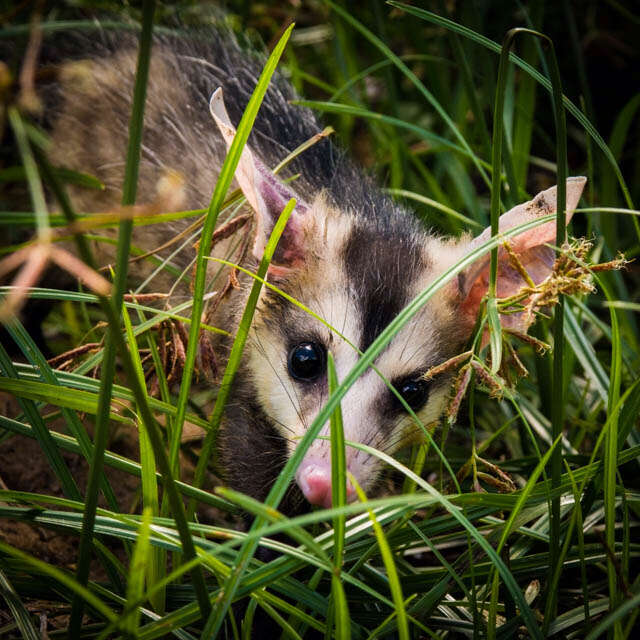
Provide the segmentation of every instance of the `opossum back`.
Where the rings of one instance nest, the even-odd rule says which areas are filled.
[[[137,202],[151,207],[152,211],[206,208],[209,202],[226,150],[209,114],[208,101],[216,87],[224,88],[226,106],[234,125],[238,123],[257,81],[265,56],[242,50],[229,32],[211,31],[205,33],[156,37],[153,44],[147,92]],[[48,118],[52,132],[51,160],[56,164],[95,175],[106,185],[102,193],[71,186],[72,201],[79,212],[119,211],[137,56],[137,39],[131,34],[102,33],[97,42],[76,34],[56,56],[64,58],[58,63],[57,82],[46,87]],[[290,84],[278,73],[271,82],[248,142],[266,166],[274,166],[292,150],[322,130],[310,110],[290,104],[295,97]],[[296,176],[296,190],[310,200],[318,190],[326,190],[334,201],[351,197],[362,206],[368,182],[328,140],[322,140],[295,159],[281,176]],[[136,228],[133,243],[145,251],[157,248],[186,228],[195,218],[189,218],[166,225],[149,225]],[[170,254],[172,263],[180,270],[187,270],[195,255],[193,248],[197,235],[196,231],[182,240],[188,246],[176,254],[176,244],[157,255],[164,257]],[[139,281],[153,270],[150,262],[138,262],[131,265],[132,276]],[[111,246],[100,242],[96,250],[102,264],[114,258]],[[157,279],[153,286],[162,289],[172,288],[171,278]]]

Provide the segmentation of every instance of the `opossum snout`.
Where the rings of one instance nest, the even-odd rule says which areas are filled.
[[[310,457],[303,460],[296,474],[296,481],[307,501],[311,504],[328,508],[332,507],[332,489],[331,466],[330,460],[314,457]],[[346,488],[348,502],[352,502],[356,496],[355,490],[348,478]]]

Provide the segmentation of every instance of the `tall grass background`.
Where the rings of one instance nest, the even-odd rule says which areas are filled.
[[[154,327],[168,315],[124,297],[132,220],[118,224],[118,253],[110,296],[34,287],[29,296],[55,302],[44,324],[48,347],[61,353],[90,336],[101,346],[69,371],[48,365],[41,340],[15,318],[7,319],[0,349],[0,388],[19,408],[0,417],[0,440],[35,438],[61,489],[37,493],[8,485],[0,490],[0,518],[78,537],[78,558],[70,567],[0,539],[0,637],[41,637],[37,612],[46,612],[49,637],[248,637],[266,614],[286,637],[438,637],[633,638],[640,602],[638,575],[638,416],[640,408],[637,268],[593,274],[596,294],[566,298],[532,330],[536,338],[555,347],[541,356],[532,344],[513,343],[528,376],[514,368],[512,383],[492,376],[491,364],[511,353],[509,338],[491,341],[492,361],[479,351],[473,358],[487,375],[473,377],[458,421],[441,425],[423,447],[389,462],[390,474],[405,490],[347,505],[335,482],[334,508],[288,519],[276,512],[298,460],[321,426],[331,420],[334,473],[345,475],[339,399],[416,309],[466,265],[459,263],[410,304],[373,344],[343,381],[329,368],[332,395],[263,505],[230,490],[203,486],[226,396],[192,388],[196,340],[189,340],[180,391],[172,394],[162,369]],[[640,15],[622,3],[428,3],[412,7],[394,1],[361,8],[326,1],[275,6],[267,3],[229,4],[226,21],[257,47],[272,51],[216,186],[202,228],[192,304],[171,310],[195,337],[200,329],[208,249],[218,215],[228,210],[227,192],[238,157],[275,67],[288,74],[305,103],[320,112],[342,144],[396,197],[405,200],[425,223],[442,233],[475,232],[494,223],[499,212],[570,175],[587,175],[590,181],[568,234],[592,239],[591,262],[609,261],[622,252],[632,260],[640,251],[638,122],[637,39]],[[94,30],[93,11],[109,16],[102,28],[140,28],[141,47],[122,205],[135,203],[141,120],[152,27],[211,23],[211,6],[204,3],[152,3],[124,11],[118,3],[29,3],[4,10],[0,38],[7,55],[3,75],[2,258],[21,249],[25,231],[45,241],[53,228],[90,212],[74,212],[65,194],[65,181],[97,186],[90,176],[58,172],[45,161],[46,138],[19,81],[36,13],[44,36],[63,29]],[[114,468],[141,479],[136,507],[119,503],[104,468]],[[139,456],[128,458],[112,452],[114,420],[139,433]],[[223,376],[231,385],[252,320],[249,304]],[[147,348],[159,382],[159,398],[148,394],[139,352]],[[64,452],[84,457],[90,466],[86,486],[79,487]],[[185,419],[208,432],[202,443],[181,444]],[[179,460],[193,448],[198,459],[193,482],[185,480]],[[233,526],[239,508],[256,516],[248,532]],[[258,277],[263,277],[289,207],[269,243]],[[206,506],[220,514],[215,525],[200,522]],[[78,236],[78,254],[91,265],[89,245]],[[269,563],[256,558],[257,547],[278,551]],[[45,188],[58,199],[55,214],[43,196]],[[560,211],[557,240],[565,235]],[[491,240],[476,255],[498,246]],[[255,279],[253,305],[262,282]],[[598,57],[592,47],[611,48]]]

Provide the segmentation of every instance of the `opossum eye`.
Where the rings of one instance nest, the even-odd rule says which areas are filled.
[[[427,401],[429,396],[429,385],[425,380],[418,378],[407,378],[395,385],[397,390],[409,406],[415,411],[423,407]]]
[[[324,346],[315,342],[302,342],[293,347],[289,352],[288,361],[288,369],[290,374],[294,379],[302,381],[312,381],[318,378],[325,372],[326,364],[326,350]]]

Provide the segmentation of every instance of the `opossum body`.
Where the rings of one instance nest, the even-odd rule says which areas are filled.
[[[290,104],[294,92],[278,76],[269,88],[235,177],[254,214],[254,223],[235,233],[251,241],[234,258],[254,271],[274,222],[291,197],[297,201],[269,271],[269,280],[327,322],[342,336],[271,289],[263,288],[240,373],[236,379],[219,440],[221,458],[230,486],[263,500],[285,462],[328,397],[326,370],[327,353],[331,351],[341,380],[373,341],[409,302],[466,253],[489,238],[488,230],[476,239],[442,239],[424,230],[410,213],[384,195],[325,139],[296,157],[278,178],[269,171],[292,151],[322,130],[311,111]],[[185,179],[184,200],[173,208],[205,208],[227,149],[256,81],[260,64],[226,36],[204,46],[175,37],[154,42],[148,88],[138,202],[154,201],[157,183],[172,171]],[[422,377],[427,370],[459,353],[470,335],[488,280],[488,259],[485,255],[442,289],[401,329],[368,370],[352,386],[341,403],[346,438],[391,453],[420,437],[421,432],[379,374],[392,383],[425,426],[438,420],[446,403],[450,379],[446,374],[427,382]],[[117,53],[98,52],[88,61],[62,65],[58,113],[53,126],[53,159],[59,164],[96,174],[108,187],[100,196],[76,190],[74,204],[83,211],[112,210],[119,203],[135,64],[135,49],[126,46]],[[330,445],[325,438],[313,442],[298,470],[284,510],[292,512],[308,504],[331,505]],[[544,244],[555,241],[555,223],[544,224],[511,240],[511,247],[538,283],[550,273],[554,253]],[[234,334],[251,283],[245,278],[240,289],[233,289],[208,320]],[[555,210],[555,187],[501,217],[501,231]],[[348,446],[347,468],[365,490],[372,490],[380,471],[378,458]],[[525,282],[501,249],[498,294],[504,296],[517,292]],[[176,223],[172,228],[142,227],[134,233],[134,243],[151,250],[181,229]],[[577,206],[585,179],[573,177],[567,184],[567,214]],[[194,253],[191,245],[171,260],[189,275]],[[188,287],[162,282],[174,302],[188,295]],[[135,277],[146,273],[138,266]]]

